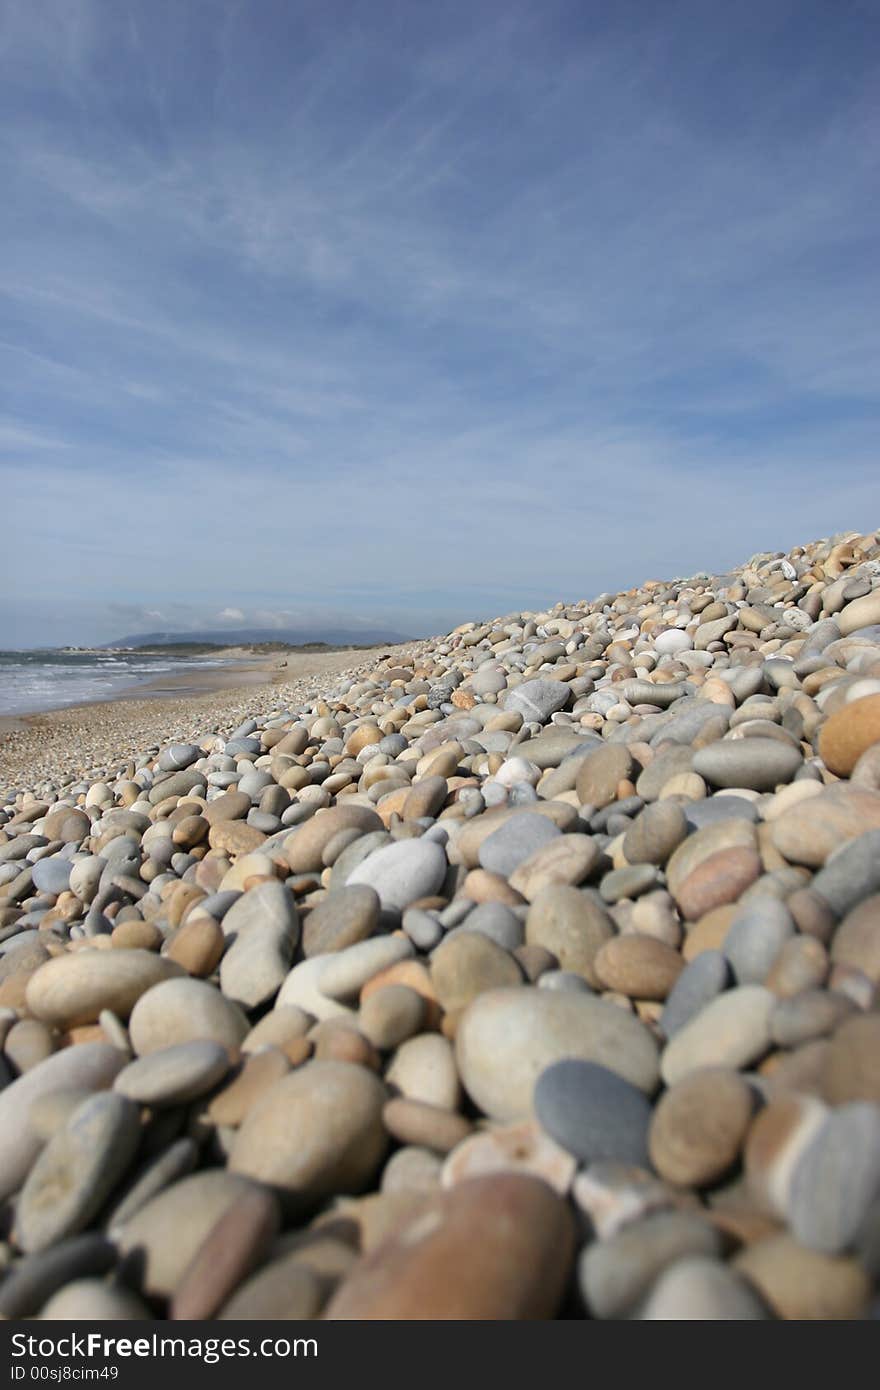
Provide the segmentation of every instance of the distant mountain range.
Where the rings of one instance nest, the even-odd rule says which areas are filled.
[[[321,644],[331,647],[340,647],[403,643],[413,639],[404,635],[381,629],[306,631],[298,630],[243,628],[244,629],[200,630],[188,632],[154,632],[130,634],[101,645],[105,648],[142,648],[173,645],[208,644],[223,647],[270,643],[298,646]]]

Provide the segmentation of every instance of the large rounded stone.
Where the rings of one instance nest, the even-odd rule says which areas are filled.
[[[150,1297],[167,1298],[172,1295],[202,1244],[224,1215],[242,1195],[254,1190],[254,1184],[238,1174],[215,1169],[191,1175],[165,1189],[139,1209],[114,1235],[121,1255],[130,1255],[142,1290]]]
[[[869,831],[880,830],[880,793],[847,783],[831,786],[786,811],[773,822],[772,838],[775,848],[790,862],[811,867],[820,867],[843,842],[855,839]]]
[[[672,1086],[690,1073],[701,1068],[716,1066],[737,1070],[759,1059],[769,1049],[771,1038],[770,1025],[776,997],[763,986],[750,985],[729,990],[712,1000],[668,1042],[662,1056],[661,1073],[667,1086]]]
[[[35,972],[27,987],[27,1007],[34,1016],[62,1030],[97,1021],[102,1010],[109,1009],[121,1019],[127,1019],[136,1003],[143,994],[159,983],[184,974],[182,967],[173,961],[142,949],[115,949],[107,951],[91,950],[62,955],[48,961]]]
[[[768,1315],[761,1301],[740,1277],[718,1260],[695,1256],[679,1260],[666,1268],[654,1286],[639,1315],[641,1320],[765,1320]]]
[[[579,1258],[578,1279],[583,1299],[591,1315],[600,1318],[620,1318],[631,1312],[664,1269],[678,1259],[690,1256],[714,1257],[720,1254],[721,1242],[719,1233],[696,1212],[658,1212],[630,1223],[609,1238],[588,1244]]]
[[[59,1092],[103,1089],[109,1086],[128,1060],[125,1053],[107,1044],[95,1042],[68,1048],[49,1057],[0,1091],[0,1198],[8,1196],[19,1188],[42,1145],[42,1140],[32,1126],[29,1118],[31,1107],[42,1097]]]
[[[276,995],[288,973],[299,938],[299,922],[295,899],[289,888],[277,881],[268,881],[257,885],[246,892],[229,908],[223,919],[224,936],[232,943],[223,956],[220,967],[220,981],[223,994],[249,1008],[266,1003]]]
[[[594,961],[594,971],[604,987],[633,998],[649,1000],[665,1000],[685,966],[685,962],[677,951],[664,942],[645,934],[633,932],[615,937],[602,946]]]
[[[859,970],[876,984],[880,984],[880,894],[876,894],[863,900],[848,913],[837,929],[831,947],[831,960],[836,964],[846,965]]]
[[[323,858],[324,850],[332,838],[342,830],[356,829],[362,834],[384,830],[383,823],[377,813],[368,807],[358,805],[350,806],[344,804],[320,810],[284,841],[283,852],[294,874],[319,871],[324,867]]]
[[[219,1083],[228,1072],[230,1064],[228,1051],[215,1041],[197,1040],[161,1049],[130,1063],[119,1073],[114,1082],[114,1091],[141,1104],[155,1107],[186,1103],[206,1093]]]
[[[561,969],[580,975],[594,988],[600,988],[600,981],[595,969],[595,959],[600,949],[616,935],[616,929],[608,913],[591,898],[571,885],[552,885],[543,889],[533,900],[528,912],[525,935],[527,944],[541,946],[556,957]]]
[[[314,906],[305,919],[302,932],[303,952],[306,957],[339,951],[370,937],[377,927],[381,908],[379,897],[374,889],[365,884],[361,884],[336,890]]]
[[[693,759],[693,770],[711,784],[720,787],[743,787],[758,791],[773,791],[779,784],[790,782],[804,761],[798,748],[773,740],[761,738],[741,738],[717,741],[697,751]]]
[[[568,684],[552,679],[539,678],[522,682],[517,686],[506,691],[499,703],[503,709],[520,713],[526,721],[545,724],[552,714],[564,708],[571,696],[571,688]]]
[[[422,838],[398,841],[376,851],[354,869],[347,879],[348,885],[365,884],[377,892],[383,909],[401,911],[417,899],[430,896],[438,892],[445,880],[448,867],[445,850],[435,841]]]
[[[565,1059],[548,1067],[539,1077],[534,1091],[534,1109],[538,1120],[551,1137],[584,1164],[606,1159],[647,1167],[647,1135],[652,1111],[645,1094],[606,1067],[583,1061]]]
[[[131,1015],[129,1031],[132,1044],[138,1055],[142,1056],[173,1045],[198,1040],[214,1041],[236,1055],[249,1030],[247,1018],[239,1006],[226,998],[215,987],[201,980],[182,978],[167,981],[155,986],[141,997]]]
[[[456,1034],[456,1053],[461,1079],[475,1103],[491,1118],[508,1120],[530,1115],[534,1088],[539,1075],[553,1063],[569,1056],[603,1065],[650,1095],[657,1082],[657,1048],[651,1033],[633,1016],[591,995],[527,988],[493,990],[478,996],[461,1015]]]
[[[325,1320],[467,1319],[508,1320],[553,1318],[565,1289],[574,1249],[573,1223],[565,1202],[538,1179],[505,1173],[466,1181],[428,1200],[421,1211],[404,1227],[358,1263],[332,1299],[325,1312]]]
[[[382,1122],[382,1109],[387,1097],[386,1089],[376,1076],[361,1066],[335,1061],[311,1061],[270,1088],[250,1110],[236,1136],[229,1159],[229,1170],[249,1176],[276,1189],[289,1209],[306,1210],[328,1196],[361,1191],[377,1173],[389,1140]]]
[[[705,1068],[685,1076],[663,1095],[653,1114],[649,1139],[651,1159],[658,1173],[676,1186],[702,1186],[713,1183],[732,1167],[744,1143],[754,1108],[754,1096],[747,1082],[735,1072],[716,1068]]]
[[[50,1140],[32,1168],[20,1196],[16,1211],[16,1242],[27,1252],[41,1251],[65,1237],[76,1234],[88,1225],[131,1162],[140,1141],[141,1130],[139,1108],[125,1097],[112,1093],[100,1093],[85,1100]]]
[[[862,754],[871,746],[880,742],[880,694],[866,696],[844,705],[829,717],[823,725],[819,734],[818,751],[829,770],[842,777],[848,777]]]

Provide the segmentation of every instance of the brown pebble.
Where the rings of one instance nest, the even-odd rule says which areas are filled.
[[[600,981],[607,989],[641,1000],[665,1000],[686,963],[676,950],[653,937],[637,933],[629,933],[614,938],[601,947],[594,960],[594,969]]]
[[[212,917],[205,914],[190,919],[180,927],[167,947],[165,954],[196,978],[205,978],[215,970],[221,959],[225,948],[225,938],[221,927]]]
[[[735,846],[715,852],[703,861],[690,873],[673,894],[679,907],[686,919],[695,921],[714,908],[733,902],[758,878],[762,871],[762,863],[757,851],[743,846]]]
[[[174,1291],[169,1308],[169,1319],[174,1320],[209,1320],[261,1260],[277,1235],[281,1224],[281,1214],[278,1200],[266,1187],[255,1187],[237,1196],[211,1230],[199,1248]]]
[[[654,1111],[649,1133],[649,1150],[652,1162],[660,1175],[677,1186],[701,1187],[715,1182],[731,1168],[740,1153],[752,1118],[754,1099],[752,1089],[736,1072],[720,1068],[707,1068],[692,1073],[671,1087],[661,1098]]]
[[[387,1102],[383,1110],[383,1122],[390,1135],[401,1143],[421,1146],[442,1154],[450,1151],[472,1132],[471,1123],[458,1114],[432,1105],[402,1097],[397,1097]]]
[[[208,1107],[207,1114],[212,1123],[223,1126],[235,1127],[241,1124],[249,1110],[267,1088],[283,1077],[290,1069],[290,1061],[280,1049],[275,1047],[267,1047],[261,1051],[248,1056],[235,1078],[213,1097]]]
[[[839,1026],[827,1046],[822,1073],[822,1090],[831,1105],[840,1105],[855,1101],[869,1101],[880,1105],[880,1014],[874,1013],[849,1018]]]
[[[158,950],[164,939],[161,931],[153,922],[127,920],[114,927],[110,938],[112,946],[118,948],[139,948],[152,951]]]
[[[428,1199],[409,1223],[356,1265],[324,1311],[326,1320],[422,1320],[429,1309],[432,1319],[518,1320],[551,1318],[557,1311],[567,1281],[574,1250],[573,1222],[565,1203],[542,1182],[531,1178],[505,1174],[468,1182]]]

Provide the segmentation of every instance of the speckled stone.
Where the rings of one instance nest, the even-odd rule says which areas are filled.
[[[644,1093],[607,1068],[583,1061],[564,1059],[550,1066],[539,1075],[534,1094],[534,1107],[537,1118],[551,1136],[584,1164],[605,1158],[647,1166],[647,1134],[651,1116],[651,1107]]]

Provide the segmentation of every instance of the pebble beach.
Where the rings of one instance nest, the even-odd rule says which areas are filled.
[[[10,1320],[870,1319],[880,1304],[880,532],[851,532],[754,557],[727,574],[641,581],[638,587],[458,626],[446,636],[373,651],[321,653],[263,664],[245,684],[167,698],[122,700],[5,722],[0,740],[0,1313]]]

